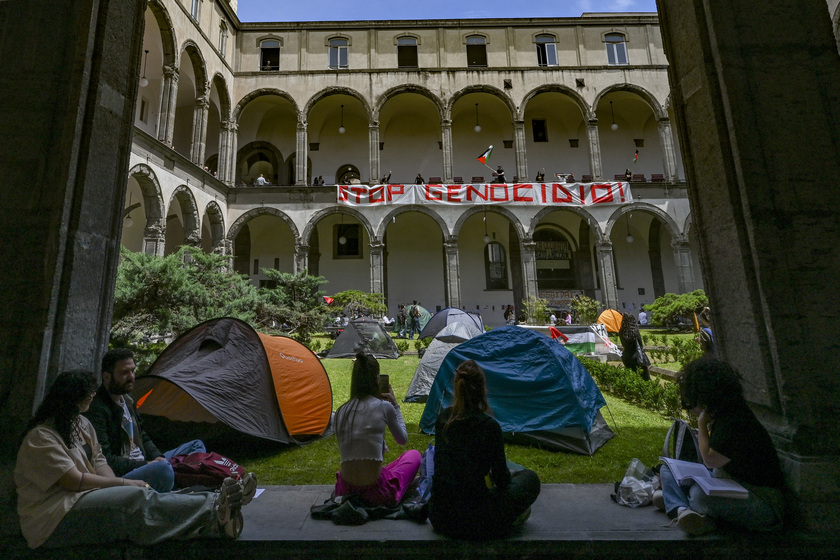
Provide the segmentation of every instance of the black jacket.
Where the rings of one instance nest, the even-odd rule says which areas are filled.
[[[103,454],[116,476],[121,476],[144,465],[149,461],[163,455],[144,431],[133,400],[127,395],[123,396],[128,406],[133,422],[135,443],[142,450],[146,460],[134,460],[129,458],[129,438],[122,427],[123,409],[111,397],[103,385],[101,385],[88,410],[83,414],[89,419],[96,431],[97,437],[101,445]]]

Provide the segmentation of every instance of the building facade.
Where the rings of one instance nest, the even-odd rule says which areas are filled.
[[[399,303],[417,300],[431,311],[451,305],[481,312],[489,325],[502,324],[502,307],[536,295],[563,309],[574,294],[583,293],[613,308],[633,312],[667,292],[683,293],[703,286],[670,103],[666,63],[656,14],[585,14],[578,18],[280,23],[241,23],[235,15],[235,3],[194,0],[153,0],[148,3],[122,242],[128,249],[163,255],[186,243],[232,256],[234,267],[258,285],[265,282],[264,267],[291,272],[305,269],[328,278],[327,293],[353,289],[383,293],[392,315]],[[604,204],[554,202],[523,204],[478,197],[455,204],[404,202],[356,206],[340,199],[337,185],[413,184],[418,173],[429,184],[489,190],[499,165],[505,170],[507,184],[577,193],[620,181],[623,197]],[[476,158],[493,145],[485,166]]]

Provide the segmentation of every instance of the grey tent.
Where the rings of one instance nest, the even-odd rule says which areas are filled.
[[[428,347],[419,364],[412,379],[405,398],[405,402],[425,403],[427,399],[431,388],[441,363],[452,348],[465,341],[483,333],[473,323],[455,322],[442,329]]]
[[[319,437],[327,431],[332,411],[332,392],[329,379],[319,359],[304,345],[290,338],[265,335],[257,332],[247,324],[235,318],[220,318],[199,324],[176,339],[161,353],[147,374],[137,379],[133,394],[151,437],[160,444],[181,437],[177,433],[182,431],[191,437],[206,440],[233,432],[282,443],[291,443]]]
[[[430,320],[426,323],[421,332],[419,338],[435,337],[438,333],[448,325],[460,322],[475,328],[479,334],[484,332],[484,324],[480,314],[469,312],[459,308],[453,307],[449,307],[441,310],[433,315]]]
[[[325,358],[352,358],[359,352],[364,352],[373,356],[378,359],[397,359],[400,353],[392,339],[378,321],[372,320],[358,319],[348,323],[327,354]]]

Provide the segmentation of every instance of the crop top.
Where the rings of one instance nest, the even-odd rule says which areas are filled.
[[[342,462],[354,460],[375,460],[382,461],[384,453],[388,450],[384,438],[386,425],[399,445],[404,445],[407,441],[407,432],[404,420],[399,407],[394,407],[390,402],[370,396],[363,399],[352,399],[339,408],[335,416],[336,436]]]

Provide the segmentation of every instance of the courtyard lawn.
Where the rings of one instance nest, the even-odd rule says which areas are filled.
[[[532,447],[507,444],[506,451],[508,459],[533,469],[544,483],[606,483],[620,481],[629,463],[635,456],[650,467],[657,462],[670,421],[658,415],[626,403],[605,393],[608,405],[601,412],[616,435],[591,457],[562,452],[547,451]],[[236,459],[250,471],[255,471],[261,484],[284,485],[333,484],[339,464],[339,455],[334,434],[303,446],[290,445],[275,452],[247,455],[237,455]],[[386,462],[393,460],[407,448],[424,450],[435,437],[420,433],[418,426],[425,404],[400,403],[409,434],[407,446],[398,446],[389,433],[386,438],[390,451],[385,458]],[[380,360],[381,372],[389,376],[399,402],[404,397],[419,361],[417,354],[403,356],[396,360]],[[331,380],[333,392],[333,408],[336,409],[348,399],[352,364],[350,359],[322,360]]]

